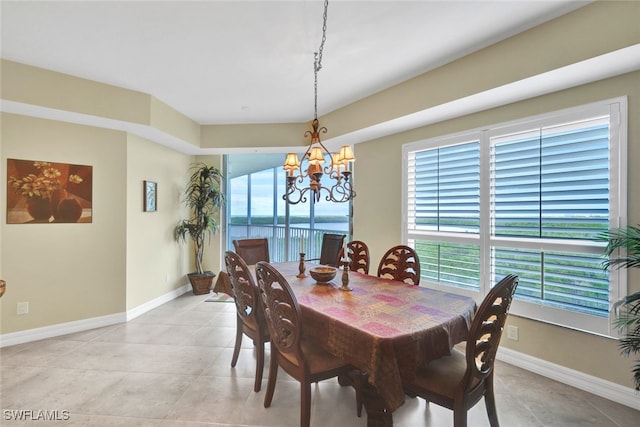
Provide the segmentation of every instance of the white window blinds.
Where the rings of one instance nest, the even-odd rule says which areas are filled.
[[[520,280],[512,312],[532,318],[605,334],[610,332],[609,311],[610,303],[626,293],[626,276],[602,270],[603,246],[595,241],[598,233],[625,223],[626,145],[626,99],[618,99],[548,114],[503,125],[490,126],[481,130],[408,144],[403,147],[405,166],[405,238],[418,252],[421,262],[422,283],[463,293],[477,292],[481,298],[503,275],[516,273]]]
[[[574,123],[542,128],[527,132],[491,138],[492,204],[492,229],[494,235],[543,238],[578,239],[593,240],[596,234],[608,228],[609,218],[609,116]]]

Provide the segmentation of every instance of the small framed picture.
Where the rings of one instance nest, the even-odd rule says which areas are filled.
[[[144,212],[155,212],[157,209],[157,183],[152,181],[148,181],[144,180]]]

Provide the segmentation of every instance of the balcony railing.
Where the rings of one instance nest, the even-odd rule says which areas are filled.
[[[233,246],[231,242],[236,239],[257,238],[267,238],[269,242],[270,258],[272,262],[279,262],[294,261],[298,260],[301,249],[301,242],[304,241],[305,258],[310,259],[319,258],[321,249],[323,235],[326,233],[336,233],[349,234],[345,229],[348,225],[346,222],[335,227],[321,228],[316,227],[312,229],[305,227],[289,227],[289,236],[287,240],[285,225],[229,225],[228,230],[228,247],[233,251]]]

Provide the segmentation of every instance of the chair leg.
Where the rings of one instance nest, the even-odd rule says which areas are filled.
[[[467,425],[467,415],[466,411],[456,411],[458,412],[454,412],[454,427],[466,427]]]
[[[236,337],[234,351],[232,358],[231,367],[235,367],[237,362],[241,346],[243,335],[243,327],[241,319],[238,316],[237,318]]]
[[[467,411],[464,406],[463,402],[455,402],[453,407],[454,423],[454,427],[467,427]]]
[[[495,399],[493,383],[493,378],[487,378],[485,381],[485,386],[486,388],[484,397],[485,403],[486,408],[491,427],[499,427],[498,417],[495,403]]]
[[[265,395],[264,406],[266,408],[270,407],[274,393],[277,378],[278,368],[277,354],[274,350],[271,353],[268,382],[267,386],[267,390]]]
[[[301,400],[300,427],[310,427],[311,405],[311,384],[307,381],[301,381]]]
[[[255,376],[254,389],[255,392],[259,392],[261,388],[264,364],[264,342],[260,342],[256,347],[257,354],[256,367],[256,372]]]

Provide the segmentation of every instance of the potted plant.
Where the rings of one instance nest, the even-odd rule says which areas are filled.
[[[640,227],[634,226],[627,226],[607,231],[600,235],[600,239],[608,242],[605,251],[608,259],[603,262],[604,269],[617,268],[640,268]],[[623,333],[618,342],[621,354],[626,357],[632,354],[640,354],[640,290],[623,298],[613,305],[613,310],[616,314],[614,322],[617,329]],[[640,390],[640,359],[637,359],[632,371],[636,390]],[[621,255],[617,257],[611,257],[618,249],[622,250]]]
[[[186,242],[188,237],[193,243],[196,271],[188,274],[189,279],[193,289],[193,293],[197,295],[209,293],[215,274],[210,271],[204,271],[202,263],[206,240],[215,234],[220,227],[216,219],[221,207],[224,203],[224,195],[221,190],[222,174],[218,168],[201,163],[195,163],[190,167],[191,175],[184,191],[184,203],[191,211],[191,218],[182,220],[175,228],[174,233],[177,242]]]

